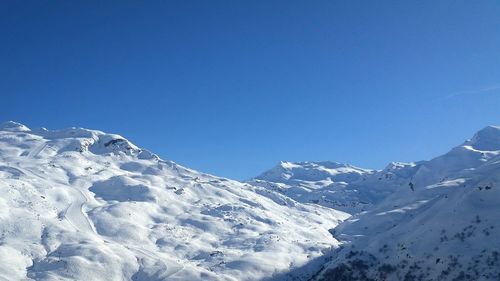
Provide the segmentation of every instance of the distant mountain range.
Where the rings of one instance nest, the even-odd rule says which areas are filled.
[[[32,129],[11,120],[0,125],[0,280],[364,280],[500,280],[500,128],[492,126],[484,128],[463,144],[432,160],[412,163],[390,163],[384,170],[371,170],[333,162],[284,162],[245,183],[201,173],[161,159],[155,154],[140,148],[118,135],[80,128],[58,130]]]

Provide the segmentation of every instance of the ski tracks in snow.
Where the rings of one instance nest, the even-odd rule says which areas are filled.
[[[39,155],[42,150],[44,150],[47,145],[48,144],[44,143],[42,144],[41,144],[37,146],[31,151],[29,152],[28,157],[29,158],[34,158]]]
[[[90,234],[97,234],[97,233],[92,223],[84,210],[85,205],[89,202],[87,198],[82,191],[75,187],[70,185],[69,186],[72,191],[73,199],[70,205],[66,210],[64,217],[74,226],[77,231],[82,231],[86,232]]]
[[[78,231],[84,232],[93,235],[97,235],[93,224],[88,217],[84,209],[89,200],[82,190],[79,187],[75,186],[76,181],[72,180],[74,178],[69,176],[69,180],[67,184],[62,182],[58,183],[59,185],[63,186],[64,189],[69,190],[72,196],[71,197],[70,204],[63,214],[64,218]],[[30,174],[40,180],[45,181],[45,176],[34,172],[30,169],[25,169],[22,167],[16,167],[21,171],[26,174]],[[46,146],[43,145],[39,146],[38,153]]]

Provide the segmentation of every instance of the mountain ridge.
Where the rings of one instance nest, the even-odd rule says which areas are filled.
[[[269,171],[245,182],[240,182],[195,171],[159,157],[153,153],[138,147],[120,135],[74,127],[60,130],[31,129],[20,123],[9,121],[0,124],[0,208],[0,259],[8,261],[0,266],[0,278],[20,280],[230,280],[367,280],[493,280],[500,277],[500,250],[498,212],[500,200],[500,126],[488,126],[448,152],[429,160],[408,163],[392,162],[378,171],[330,161],[281,162]]]
[[[8,122],[0,125],[0,205],[3,211],[0,215],[0,259],[8,261],[0,266],[0,279],[77,280],[254,280],[263,278],[322,257],[324,252],[339,244],[327,231],[349,216],[342,212],[318,206],[301,204],[282,195],[263,188],[198,172],[162,159],[137,147],[119,135],[78,128],[58,130],[37,129],[31,130],[20,123]]]

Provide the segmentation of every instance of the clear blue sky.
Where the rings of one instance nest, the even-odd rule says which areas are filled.
[[[32,127],[62,128],[72,126],[87,127],[120,134],[167,159],[209,173],[239,179],[249,178],[275,165],[278,161],[331,160],[351,163],[362,167],[381,168],[390,160],[413,161],[426,159],[446,151],[486,125],[500,123],[500,1],[402,1],[94,1],[1,1],[0,6],[0,120],[16,120]]]

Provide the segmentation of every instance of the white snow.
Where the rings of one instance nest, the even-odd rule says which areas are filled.
[[[300,162],[296,163],[282,162],[274,168],[247,182],[253,185],[261,186],[285,195],[299,202],[316,204],[354,214],[368,209],[392,192],[400,183],[400,179],[407,180],[403,167],[413,167],[414,163],[390,163],[386,169],[379,171],[359,168],[348,164],[332,162]]]
[[[136,146],[120,135],[79,128],[58,130],[32,129],[15,122],[0,123],[0,280],[309,280],[313,275],[315,280],[499,280],[500,274],[500,127],[489,126],[449,152],[431,160],[412,163],[391,162],[382,170],[371,170],[334,162],[280,162],[276,167],[244,183],[201,173],[161,159],[157,155]]]
[[[500,127],[488,126],[477,133],[469,140],[445,154],[430,160],[413,163],[392,162],[381,171],[366,170],[336,163],[328,169],[318,162],[282,163],[248,182],[253,184],[266,187],[302,202],[316,203],[353,214],[350,218],[330,232],[342,243],[342,247],[332,254],[332,259],[313,280],[500,280],[500,209]]]
[[[500,223],[498,219],[500,214],[500,128],[491,126],[480,131],[470,140],[446,153],[429,161],[423,161],[402,169],[407,170],[407,184],[402,184],[391,194],[367,212],[358,214],[339,226],[333,231],[335,235],[345,246],[318,276],[318,280],[500,280]]]
[[[197,172],[159,158],[155,155],[139,148],[120,136],[87,129],[73,128],[55,131],[43,129],[32,130],[18,123],[8,122],[0,125],[0,261],[0,280],[203,280],[258,280],[303,265],[339,244],[327,231],[349,216],[345,213],[315,205],[302,204],[273,191],[250,185]]]

